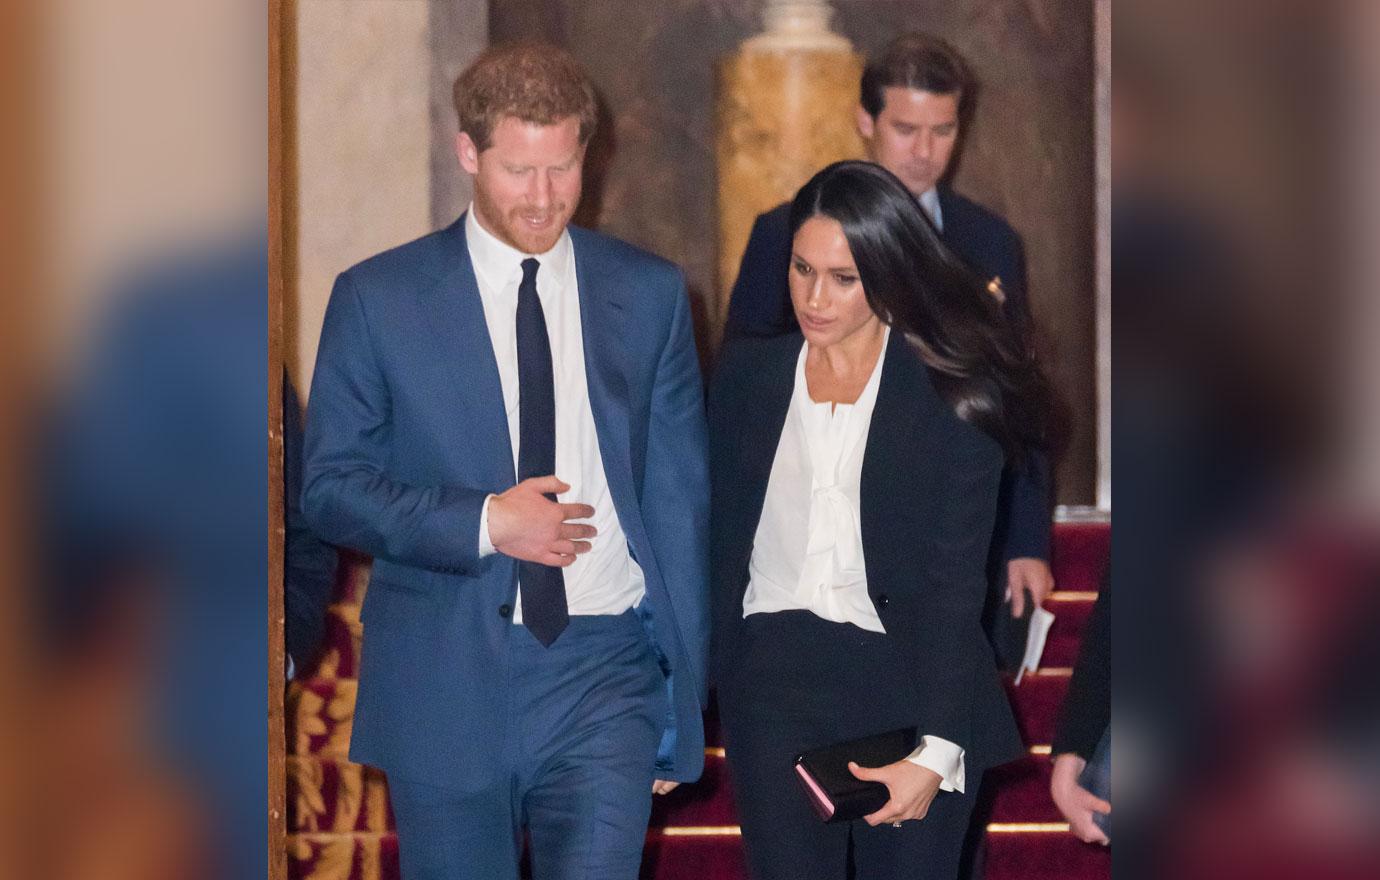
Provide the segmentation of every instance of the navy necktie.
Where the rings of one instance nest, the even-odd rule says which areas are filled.
[[[516,325],[519,395],[519,430],[518,481],[553,474],[555,470],[555,415],[553,362],[545,318],[537,292],[536,279],[539,263],[536,259],[528,258],[522,261],[523,278],[519,286]],[[523,623],[544,646],[549,646],[567,626],[569,619],[562,568],[519,560],[519,581],[521,589]],[[547,494],[550,500],[555,501],[555,495]]]

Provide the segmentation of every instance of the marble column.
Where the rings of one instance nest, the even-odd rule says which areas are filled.
[[[764,12],[765,32],[745,41],[737,52],[719,61],[715,141],[718,180],[718,286],[712,323],[715,336],[721,331],[731,289],[755,216],[791,198],[812,174],[833,161],[863,156],[863,147],[853,123],[863,60],[846,39],[828,30],[832,11],[827,2],[787,2],[768,2]]]

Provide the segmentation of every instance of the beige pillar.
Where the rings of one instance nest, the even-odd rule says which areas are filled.
[[[295,116],[291,121],[295,135],[296,216],[288,290],[296,293],[285,302],[288,366],[303,400],[307,399],[325,310],[336,275],[359,260],[417,237],[431,230],[430,54],[427,3],[386,0],[296,0]]]
[[[717,338],[727,311],[729,296],[755,216],[793,197],[798,188],[822,167],[836,160],[862,157],[863,149],[854,122],[863,61],[846,39],[828,31],[832,11],[826,2],[787,2],[769,2],[764,14],[767,31],[744,42],[739,50],[719,63],[716,114],[716,156],[718,172],[719,267],[713,329]]]

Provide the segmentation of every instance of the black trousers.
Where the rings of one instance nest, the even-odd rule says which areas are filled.
[[[915,724],[913,710],[901,695],[914,692],[913,671],[905,669],[887,636],[824,620],[804,610],[751,615],[743,621],[731,680],[723,682],[719,693],[727,754],[751,876],[757,880],[951,880],[958,875],[960,853],[980,778],[969,769],[964,793],[939,791],[924,820],[873,827],[862,821],[826,825],[813,813],[794,775],[794,758],[802,751]]]

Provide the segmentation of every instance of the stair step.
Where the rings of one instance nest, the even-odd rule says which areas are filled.
[[[1053,741],[1059,712],[1068,688],[1070,670],[1065,667],[1036,670],[1036,674],[1027,674],[1019,686],[1007,680],[1006,687],[1023,741],[1027,743],[1049,744]]]
[[[654,832],[647,835],[639,880],[745,880],[747,873],[741,838],[735,835],[718,834],[702,836],[698,835],[687,836]]]
[[[654,828],[681,826],[707,826],[736,825],[738,821],[734,799],[734,793],[726,759],[716,754],[706,755],[704,774],[698,782],[690,785],[682,785],[668,795],[654,798],[650,825]]]
[[[1007,833],[988,833],[985,866],[985,880],[1091,880],[1111,877],[1111,856],[1109,848],[1082,843],[1060,824],[1057,831],[1015,831]]]
[[[1096,593],[1064,591],[1060,590],[1052,594],[1044,606],[1056,616],[1047,638],[1044,654],[1040,662],[1042,666],[1059,667],[1072,666],[1076,663],[1080,642],[1095,601]]]
[[[1050,755],[1029,755],[1018,761],[990,770],[984,780],[984,784],[992,787],[994,792],[990,821],[995,823],[1062,822],[1063,818],[1049,797],[1049,785],[1052,768]]]
[[[1084,591],[1097,592],[1110,559],[1111,545],[1110,524],[1093,522],[1062,522],[1054,524],[1051,552],[1051,564],[1057,588],[1064,591]]]

